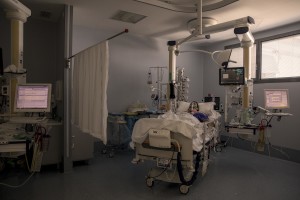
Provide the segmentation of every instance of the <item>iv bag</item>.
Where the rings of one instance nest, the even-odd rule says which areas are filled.
[[[148,84],[152,84],[152,77],[151,70],[149,70],[148,75],[147,85]]]

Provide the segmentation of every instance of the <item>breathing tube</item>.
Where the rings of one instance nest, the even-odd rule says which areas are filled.
[[[194,172],[190,180],[188,181],[185,180],[183,173],[183,169],[181,161],[181,152],[178,152],[177,155],[177,169],[181,183],[188,186],[192,185],[194,181],[195,181],[197,177],[198,171],[200,164],[201,157],[200,152],[197,152],[196,157],[195,171]]]

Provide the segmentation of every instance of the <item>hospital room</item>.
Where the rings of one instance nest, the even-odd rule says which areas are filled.
[[[300,0],[290,0],[136,0],[0,0],[0,200],[60,199],[71,200],[148,199],[265,200],[300,199],[300,136],[298,127],[300,115]]]

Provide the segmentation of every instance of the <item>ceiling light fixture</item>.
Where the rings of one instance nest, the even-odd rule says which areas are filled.
[[[126,11],[119,10],[116,14],[111,17],[111,19],[112,19],[124,22],[131,23],[135,24],[136,23],[142,20],[148,16],[141,15],[139,14]]]
[[[210,17],[202,17],[202,26],[204,27],[213,26],[211,25],[215,25],[219,22],[215,19]],[[192,34],[195,29],[196,29],[197,25],[197,18],[196,18],[189,20],[187,23],[187,27],[188,31]]]

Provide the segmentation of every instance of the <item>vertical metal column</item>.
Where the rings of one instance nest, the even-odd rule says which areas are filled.
[[[170,41],[168,42],[169,60],[169,79],[168,92],[167,105],[167,109],[168,111],[173,109],[174,105],[175,97],[175,92],[176,74],[176,57],[175,53],[176,47],[176,41]]]
[[[72,147],[71,142],[72,144],[71,129],[70,115],[71,109],[70,100],[71,90],[70,92],[71,86],[71,75],[70,62],[68,62],[68,63],[64,70],[64,143],[63,147],[64,151],[63,162],[63,172],[67,172],[72,170]],[[71,54],[72,56],[72,26],[73,7],[69,5],[65,5],[65,10],[65,57],[67,61]]]
[[[251,105],[251,103],[250,94],[253,93],[253,86],[251,78],[251,48],[252,46],[245,45],[244,47],[243,45],[243,58],[244,72],[244,76],[246,83],[243,88],[243,107],[244,109],[248,109]]]
[[[22,69],[23,67],[23,44],[24,26],[24,22],[17,19],[11,19],[11,36],[12,34],[11,41],[11,63],[15,65],[17,68],[18,69]]]
[[[6,16],[11,22],[11,64],[15,65],[18,71],[23,69],[23,57],[24,35],[24,24],[27,20],[27,19],[31,14],[31,12],[27,7],[23,7],[24,11],[17,8],[12,9],[11,7],[4,11],[6,12]],[[10,109],[9,113],[13,113],[14,109],[15,89],[17,84],[20,83],[26,83],[26,74],[21,75],[23,76],[11,77],[10,80],[10,90],[10,96],[9,101]]]
[[[25,6],[20,4],[16,4],[16,5],[12,2],[10,3],[6,2],[7,6],[9,6],[5,9],[6,15],[6,17],[11,20],[11,63],[15,65],[18,69],[22,69],[23,67],[23,59],[24,29],[24,24],[27,20],[27,18],[31,15],[31,11],[26,7]],[[14,7],[14,6],[9,4],[13,4],[18,7]]]
[[[203,24],[202,23],[202,0],[199,0],[198,4],[197,5],[197,29],[198,35],[202,35]]]

